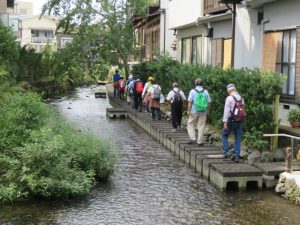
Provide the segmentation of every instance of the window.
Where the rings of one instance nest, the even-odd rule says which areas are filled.
[[[14,0],[7,0],[7,7],[10,8],[14,8]]]
[[[202,62],[202,38],[201,36],[197,36],[192,38],[192,64],[201,64]]]
[[[284,31],[280,36],[278,41],[278,45],[276,61],[276,71],[284,74],[287,75],[287,79],[284,81],[282,90],[282,94],[286,96],[294,96],[295,94],[295,85],[296,63],[296,30],[287,30],[289,31]]]
[[[182,55],[181,59],[182,63],[190,63],[191,61],[191,38],[186,38],[182,39]]]
[[[183,38],[182,41],[182,47],[181,58],[181,62],[184,63],[201,64],[202,62],[202,36],[193,36],[195,37],[187,38]]]

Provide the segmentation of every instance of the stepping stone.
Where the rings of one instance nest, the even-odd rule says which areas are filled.
[[[205,154],[197,155],[196,159],[196,163],[195,167],[196,171],[200,173],[201,176],[203,173],[203,160],[208,159],[216,159],[223,160],[223,156],[225,156],[218,151],[212,151],[212,154]]]
[[[106,116],[110,118],[114,118],[119,117],[119,118],[121,117],[126,118],[127,116],[127,110],[125,110],[121,108],[106,108]]]
[[[239,190],[243,190],[247,189],[247,187],[252,185],[252,183],[256,185],[258,189],[262,189],[262,171],[255,167],[248,164],[238,163],[230,164],[211,164],[210,175],[210,182],[218,188],[223,191],[232,186],[239,188]]]
[[[221,164],[226,163],[224,164],[232,163],[237,164],[230,159],[217,158],[211,157],[207,157],[209,158],[203,158],[202,165],[202,176],[209,181],[210,179],[210,173],[211,165],[214,164]],[[218,156],[217,154],[216,156]]]
[[[270,189],[274,188],[277,184],[278,179],[280,174],[286,171],[286,166],[285,162],[265,162],[261,163],[256,163],[252,165],[256,167],[261,170],[262,170],[263,174],[263,182],[264,186],[268,189]],[[300,163],[296,162],[294,162],[293,161],[292,166],[293,171],[300,171]]]

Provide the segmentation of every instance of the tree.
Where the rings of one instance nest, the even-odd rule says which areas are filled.
[[[16,58],[18,58],[18,46],[12,34],[11,30],[3,25],[0,20],[0,74],[2,74],[1,70],[2,71],[8,71],[11,77],[15,75],[17,71]]]
[[[94,51],[99,52],[98,57],[101,57],[111,64],[115,63],[117,59],[124,67],[126,75],[127,77],[129,73],[128,62],[128,57],[130,54],[134,55],[136,54],[134,33],[133,28],[132,19],[134,15],[145,16],[147,6],[154,1],[152,0],[70,0],[50,0],[44,5],[43,14],[47,12],[64,18],[60,22],[59,27],[63,27],[66,32],[77,29],[80,35],[88,35],[94,38],[94,42],[96,46],[94,44]]]

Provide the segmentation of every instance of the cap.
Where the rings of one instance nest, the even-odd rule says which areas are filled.
[[[133,77],[133,75],[129,75],[129,77],[127,78],[132,79]]]
[[[148,81],[155,81],[155,78],[151,76],[149,76],[148,79]]]
[[[228,89],[231,88],[235,88],[235,85],[233,84],[228,84],[226,88]]]

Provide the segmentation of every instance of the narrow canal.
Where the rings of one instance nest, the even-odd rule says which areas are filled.
[[[64,202],[37,202],[21,203],[5,206],[0,206],[0,224],[15,224],[19,225],[36,224],[82,224],[91,225],[98,224],[117,225],[121,224],[136,225],[147,224],[152,225],[193,224],[246,225],[293,225],[300,224],[300,207],[293,204],[279,197],[272,191],[233,193],[222,193],[192,170],[159,144],[153,140],[141,129],[129,120],[111,119],[106,118],[105,111],[110,105],[106,99],[94,99],[94,91],[102,87],[79,89],[71,95],[51,104],[66,118],[80,129],[85,129],[110,142],[120,153],[120,158],[116,172],[109,181],[94,188],[91,194],[82,199]]]

